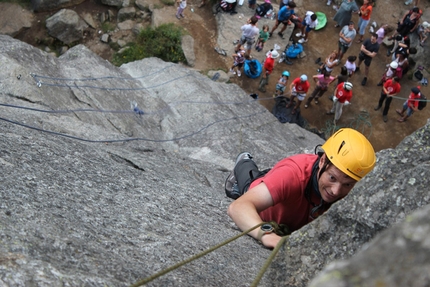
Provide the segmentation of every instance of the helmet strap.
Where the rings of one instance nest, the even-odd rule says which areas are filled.
[[[332,205],[327,203],[322,199],[318,184],[318,180],[323,172],[325,171],[327,166],[330,162],[326,162],[321,170],[319,170],[319,163],[321,159],[322,153],[318,153],[319,156],[312,168],[312,172],[311,177],[309,181],[305,190],[305,196],[307,200],[313,207],[310,213],[310,217],[314,220],[318,216],[320,212],[328,209]],[[312,191],[316,194],[320,201],[318,205],[312,201],[311,197]]]

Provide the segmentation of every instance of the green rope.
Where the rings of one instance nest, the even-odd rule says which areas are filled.
[[[136,287],[141,286],[150,282],[157,278],[170,272],[182,266],[211,252],[235,240],[244,235],[248,234],[248,233],[264,224],[266,222],[263,222],[245,231],[240,234],[229,239],[217,245],[206,250],[185,260],[165,269],[153,275],[143,279],[130,286],[131,287]]]
[[[281,238],[281,239],[273,250],[270,255],[265,262],[263,266],[260,270],[256,277],[250,286],[252,287],[256,287],[262,278],[264,274],[272,262],[274,258],[288,237],[289,236],[285,236]]]
[[[337,127],[339,126],[333,124],[333,120],[327,120],[326,123],[325,128],[322,128],[321,130],[324,134],[326,139],[327,139],[337,131],[340,127]]]
[[[356,130],[361,131],[362,134],[365,134],[365,130],[367,126],[368,127],[370,128],[370,134],[367,136],[370,137],[372,133],[372,125],[370,120],[370,116],[368,112],[369,111],[362,111],[354,118],[356,119],[352,120],[349,126],[350,127]]]

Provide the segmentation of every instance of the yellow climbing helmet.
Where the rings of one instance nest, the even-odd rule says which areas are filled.
[[[330,162],[340,170],[352,178],[358,181],[360,180],[373,169],[376,161],[376,157],[375,152],[370,142],[359,132],[350,128],[344,128],[339,130],[328,139],[322,146],[322,148]]]

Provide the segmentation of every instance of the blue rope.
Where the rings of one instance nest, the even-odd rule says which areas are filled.
[[[237,116],[225,119],[221,119],[208,124],[204,126],[198,130],[189,134],[169,139],[153,139],[137,137],[133,138],[119,139],[111,139],[95,140],[87,139],[69,135],[62,133],[55,132],[32,126],[15,121],[7,119],[0,117],[0,120],[16,125],[46,133],[59,136],[81,141],[93,143],[109,143],[126,142],[137,141],[160,142],[165,142],[176,141],[187,138],[191,137],[201,132],[218,123],[229,121],[236,119],[247,118],[260,114],[267,112],[263,111],[242,116]]]

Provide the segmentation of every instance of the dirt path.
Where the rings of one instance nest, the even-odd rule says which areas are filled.
[[[358,72],[351,80],[354,85],[352,105],[346,108],[337,126],[352,126],[362,131],[370,140],[377,151],[387,148],[393,148],[406,136],[425,124],[430,115],[430,107],[414,115],[405,123],[398,123],[395,109],[401,107],[403,100],[397,99],[392,102],[387,123],[383,122],[381,111],[376,112],[372,109],[377,103],[381,89],[376,86],[384,70],[385,65],[391,61],[385,56],[386,48],[382,46],[378,54],[371,64],[369,80],[365,88],[360,84],[363,77],[362,72]],[[283,70],[288,70],[292,75],[289,82],[304,73],[310,78],[316,74],[317,65],[314,60],[319,57],[324,59],[332,50],[337,48],[339,28],[334,28],[331,18],[336,13],[332,8],[325,5],[325,1],[308,1],[307,10],[324,12],[328,17],[328,25],[320,31],[311,32],[309,42],[304,45],[307,56],[302,59],[295,59],[292,66],[277,62],[266,93],[257,92],[258,79],[253,80],[245,76],[231,78],[231,82],[236,83],[249,93],[258,93],[261,99],[261,104],[271,111],[274,103],[272,99],[276,82]],[[210,5],[198,8],[199,0],[191,0],[188,4],[184,19],[178,20],[174,17],[176,7],[166,6],[161,10],[163,21],[172,22],[185,28],[188,33],[194,38],[196,59],[194,68],[203,72],[215,69],[222,69],[226,71],[231,63],[230,57],[224,57],[214,52],[217,36],[217,24]],[[314,105],[305,110],[302,105],[301,113],[311,127],[315,127],[320,130],[333,128],[331,124],[334,116],[327,116],[326,111],[330,109],[332,103],[328,98],[328,91],[318,106]],[[40,46],[46,36],[45,19],[56,12],[36,13],[33,27],[16,38],[36,46]],[[87,47],[105,59],[110,60],[114,51],[106,44],[100,42],[99,30],[89,29],[83,42]],[[402,2],[386,5],[388,0],[379,0],[381,7],[376,7],[372,19],[382,19],[378,23],[395,21],[394,15],[398,15],[405,7]],[[85,11],[90,12],[95,18],[110,8],[99,4],[94,0],[88,0],[78,6],[69,8],[79,12]],[[407,79],[402,79],[402,92],[399,96],[406,98],[410,89],[416,83]],[[349,55],[358,55],[360,45],[354,43],[347,53],[344,59]],[[159,0],[149,0],[148,4],[160,4]],[[333,74],[337,75],[340,70],[340,65],[334,69]],[[287,40],[275,39],[284,46]],[[423,93],[429,95],[429,90],[426,86]],[[131,36],[119,34],[115,37],[124,37]],[[312,81],[310,93],[315,86]],[[357,22],[356,14],[352,19]],[[239,13],[230,17],[239,17]],[[275,33],[273,37],[278,37]]]

